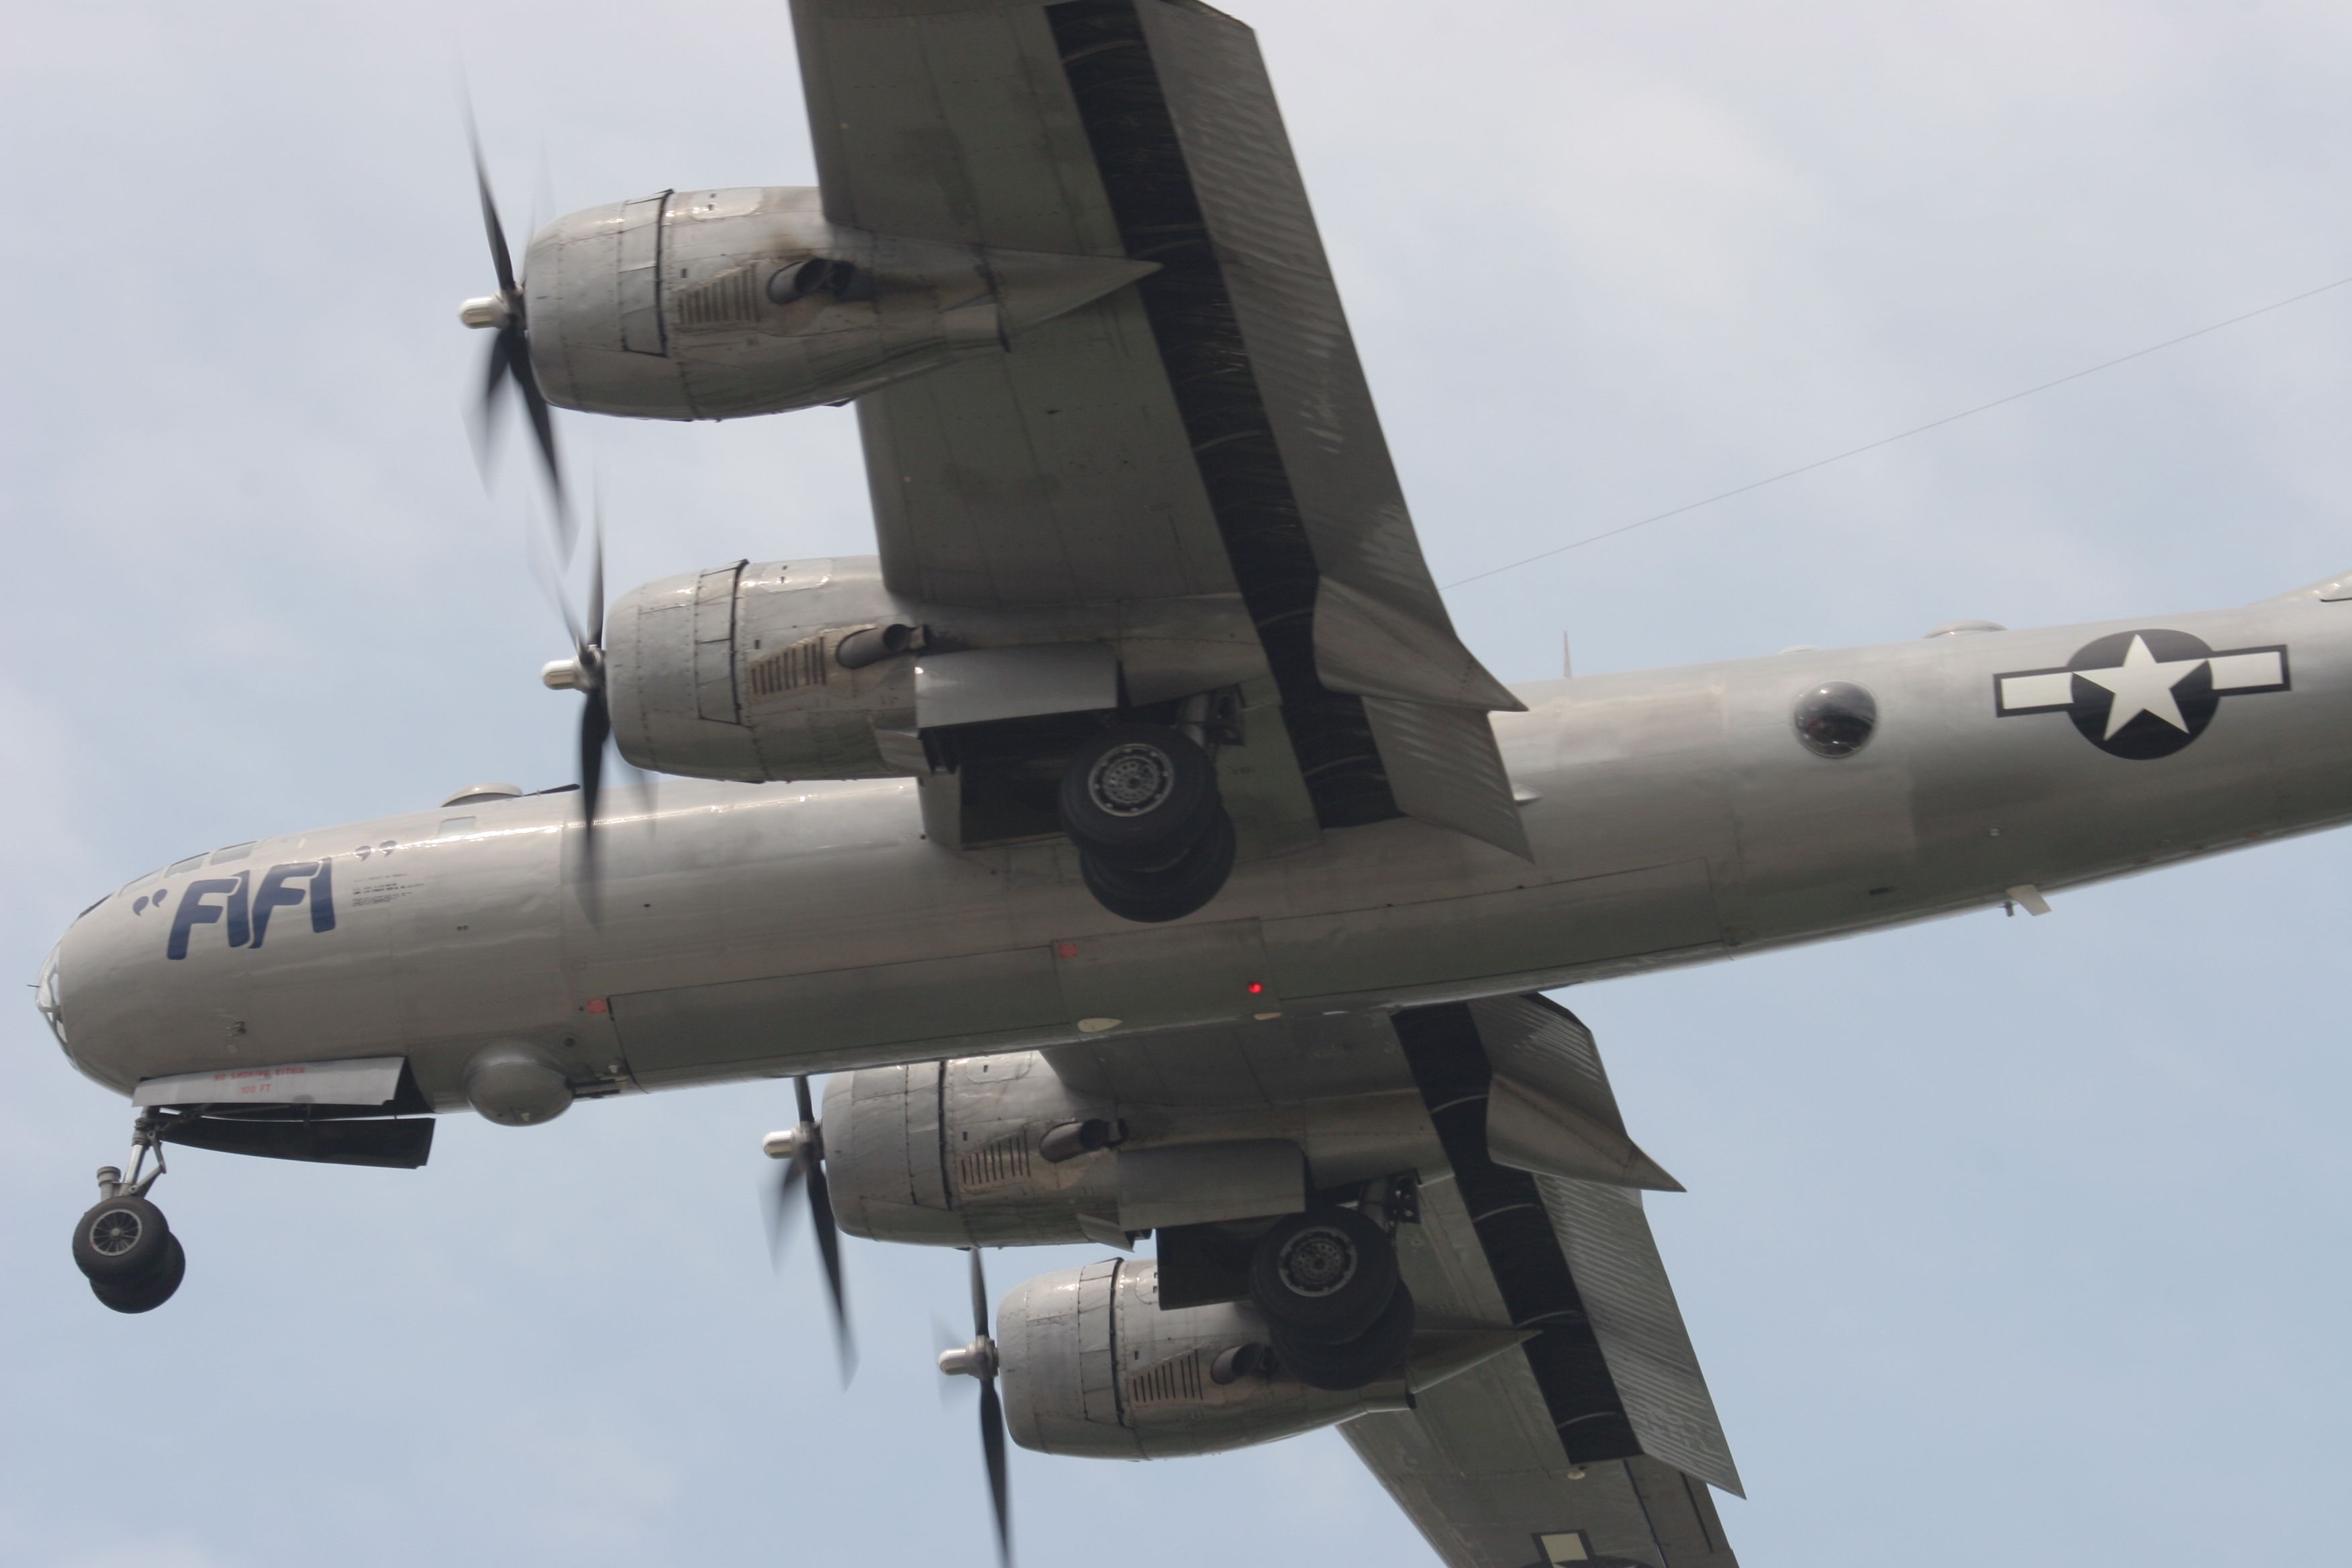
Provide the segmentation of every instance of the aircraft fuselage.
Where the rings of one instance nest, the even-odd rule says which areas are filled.
[[[548,1055],[588,1094],[1017,1050],[1183,1023],[1519,993],[1999,904],[2021,884],[2046,891],[2352,818],[2352,608],[2308,592],[2244,607],[2135,622],[1959,636],[1516,687],[1529,710],[1494,718],[1535,853],[1534,863],[1411,819],[1328,833],[1305,850],[1245,861],[1202,913],[1168,926],[1125,923],[1093,902],[1062,839],[958,853],[925,841],[914,780],[761,785],[663,780],[654,810],[607,795],[595,909],[583,899],[575,795],[554,793],[419,812],[258,841],[241,856],[138,880],[79,918],[56,953],[56,994],[76,1065],[120,1091],[161,1075],[397,1054],[437,1107],[462,1106],[465,1068],[485,1047],[516,1043]],[[1852,755],[1820,756],[1800,742],[1791,714],[1802,696],[1832,681],[1863,688],[1876,706],[1875,731]]]

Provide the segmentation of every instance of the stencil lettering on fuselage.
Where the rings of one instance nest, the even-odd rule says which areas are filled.
[[[2063,712],[2087,741],[2112,755],[2129,760],[2153,760],[2176,754],[2210,726],[2223,697],[2291,690],[2285,645],[2217,651],[2191,634],[2154,628],[2110,634],[2085,644],[2063,668],[1995,675],[1996,714],[2002,717]]]

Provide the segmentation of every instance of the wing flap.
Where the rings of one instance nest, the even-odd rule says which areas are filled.
[[[1342,1435],[1449,1568],[1569,1568],[1575,1563],[1638,1565],[1642,1568],[1738,1568],[1707,1489],[1660,1461],[1640,1457],[1573,1468],[1517,1446],[1510,1427],[1494,1418],[1527,1374],[1498,1357],[1418,1396],[1414,1412],[1365,1415],[1343,1426]]]
[[[1738,1568],[1707,1487],[1664,1460],[1640,1454],[1571,1462],[1554,1426],[1554,1412],[1528,1355],[1506,1352],[1418,1394],[1412,1412],[1365,1415],[1342,1426],[1342,1434],[1449,1568],[1545,1568],[1575,1563],[1635,1564],[1647,1568]],[[1508,1309],[1459,1182],[1423,1187],[1422,1223],[1401,1233],[1401,1265],[1426,1321],[1508,1321]]]
[[[1214,248],[1256,383],[1328,597],[1336,587],[1355,602],[1345,620],[1318,612],[1316,651],[1326,685],[1349,690],[1348,673],[1377,682],[1382,659],[1364,657],[1381,643],[1443,679],[1444,701],[1482,710],[1520,707],[1460,644],[1422,553],[1261,56],[1247,26],[1206,7],[1146,2],[1136,5],[1187,169]]]
[[[1744,1489],[1637,1191],[1624,1184],[1535,1174],[1533,1182],[1574,1278],[1588,1321],[1642,1450],[1731,1493],[1744,1497]],[[1469,1005],[1469,1014],[1488,1061],[1497,1071],[1545,1076],[1604,1126],[1622,1134],[1624,1127],[1592,1034],[1573,1014],[1539,994],[1490,998]]]
[[[1398,807],[1416,818],[1459,831],[1528,860],[1534,858],[1486,713],[1468,709],[1365,698],[1362,705]]]

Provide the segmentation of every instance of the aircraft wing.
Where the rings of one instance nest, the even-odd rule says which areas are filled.
[[[1247,27],[1203,5],[1167,0],[793,0],[793,13],[824,207],[832,221],[898,236],[1024,251],[1129,258],[1159,265],[1135,286],[1013,335],[1003,354],[971,357],[865,395],[857,404],[885,575],[891,588],[923,600],[974,606],[1094,605],[1237,595],[1263,644],[1266,673],[1252,708],[1275,704],[1318,826],[1329,828],[1409,814],[1528,854],[1486,713],[1521,706],[1460,643],[1423,561],[1255,40]]]
[[[1738,1476],[1643,1210],[1640,1192],[1619,1184],[1503,1166],[1489,1155],[1486,1123],[1501,1080],[1537,1085],[1554,1104],[1568,1100],[1622,1138],[1623,1127],[1591,1034],[1571,1013],[1538,994],[1286,1023],[1267,1032],[1207,1028],[1048,1051],[1055,1070],[1076,1086],[1126,1100],[1243,1108],[1322,1098],[1414,1091],[1431,1119],[1419,1223],[1399,1227],[1400,1261],[1424,1325],[1533,1329],[1527,1343],[1420,1393],[1413,1411],[1358,1416],[1340,1430],[1446,1563],[1457,1568],[1541,1568],[1577,1562],[1667,1568],[1737,1568],[1708,1487],[1743,1495]]]
[[[1412,1412],[1364,1415],[1341,1426],[1342,1435],[1450,1568],[1543,1568],[1575,1563],[1654,1565],[1657,1568],[1738,1568],[1706,1482],[1646,1453],[1570,1463],[1533,1364],[1526,1355],[1505,1355],[1478,1365],[1420,1394]],[[1400,1260],[1423,1313],[1472,1322],[1507,1321],[1469,1214],[1454,1190],[1426,1189],[1421,1224]]]

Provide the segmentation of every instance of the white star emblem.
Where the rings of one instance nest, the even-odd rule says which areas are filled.
[[[2148,713],[2185,733],[2189,731],[2174,695],[2174,687],[2208,661],[2203,656],[2180,660],[2158,661],[2140,636],[2135,635],[2120,666],[2104,669],[2074,671],[2083,679],[2108,689],[2114,695],[2104,739],[2111,739],[2142,712]]]

